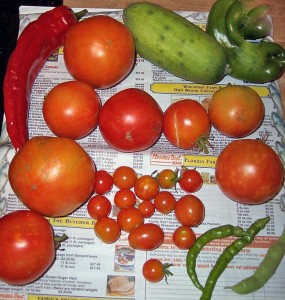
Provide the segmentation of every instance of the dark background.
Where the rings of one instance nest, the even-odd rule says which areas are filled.
[[[40,6],[55,6],[62,5],[63,0],[0,0],[0,80],[1,84],[0,103],[0,130],[2,126],[3,116],[3,81],[8,60],[11,53],[15,47],[18,34],[19,24],[19,6],[23,5]]]

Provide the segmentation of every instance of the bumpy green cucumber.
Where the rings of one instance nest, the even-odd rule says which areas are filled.
[[[144,2],[138,2],[130,5],[123,10],[123,19],[124,23],[130,30],[134,36],[137,53],[145,59],[174,75],[183,79],[197,83],[208,84],[215,83],[219,81],[224,77],[227,61],[225,50],[216,40],[190,21],[174,12],[155,4]]]

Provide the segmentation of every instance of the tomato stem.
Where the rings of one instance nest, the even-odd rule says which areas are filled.
[[[173,273],[169,270],[169,266],[170,267],[174,265],[169,263],[164,263],[163,266],[165,276],[164,277],[167,284],[168,284],[168,281],[167,280],[169,276],[173,276]]]
[[[209,152],[208,147],[213,148],[212,144],[209,142],[208,138],[203,136],[204,137],[199,138],[198,142],[197,140],[197,145],[198,149],[202,151],[206,154],[210,153]]]
[[[54,236],[55,248],[57,250],[63,250],[61,249],[60,249],[61,243],[69,238],[68,237],[66,234],[64,234],[60,236],[56,235]]]

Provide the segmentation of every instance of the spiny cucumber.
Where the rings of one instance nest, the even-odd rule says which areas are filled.
[[[196,25],[174,12],[158,5],[145,2],[137,2],[130,5],[123,10],[123,22],[133,34],[136,46],[136,50],[139,55],[145,59],[174,75],[188,81],[205,84],[215,83],[221,80],[224,76],[227,63],[227,59],[225,51],[221,45],[213,38]]]

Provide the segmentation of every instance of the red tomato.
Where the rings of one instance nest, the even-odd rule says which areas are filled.
[[[208,112],[212,125],[221,133],[230,137],[238,138],[246,136],[254,132],[259,127],[263,120],[265,109],[261,98],[256,91],[249,87],[243,86],[230,85],[219,90],[213,94],[209,106]]]
[[[87,135],[97,127],[98,123],[98,118],[101,105],[99,97],[95,90],[89,85],[83,82],[77,81],[69,81],[58,84],[50,91],[45,98],[43,104],[43,116],[45,121],[52,132],[57,136],[75,139],[80,139]]]
[[[183,226],[181,226],[175,229],[172,236],[174,244],[180,249],[183,250],[188,250],[194,244],[196,240],[196,236],[194,232],[190,227],[181,225]]]
[[[109,217],[105,217],[98,219],[94,227],[95,234],[96,234],[98,238],[102,240],[102,242],[109,244],[114,242],[117,241],[121,234],[121,230],[119,224],[113,219]]]
[[[55,245],[52,227],[48,221],[40,214],[36,212],[27,210],[19,210],[3,216],[0,220],[0,241],[1,239],[0,248],[0,280],[13,285],[24,285],[32,282],[40,278],[52,264],[55,258]]]
[[[177,202],[175,208],[175,214],[177,221],[183,225],[192,227],[201,224],[204,219],[205,215],[205,208],[203,203],[198,197],[189,194],[189,195],[182,196]]]
[[[123,189],[117,191],[114,196],[114,203],[117,207],[121,209],[125,208],[132,207],[135,205],[136,201],[136,197],[135,193],[131,190],[127,189]]]
[[[121,166],[117,168],[116,168],[113,174],[113,179],[114,185],[120,189],[129,189],[133,188],[137,179],[137,175],[136,171],[132,168],[128,166]]]
[[[94,185],[94,192],[101,195],[108,193],[112,188],[113,186],[113,178],[111,174],[104,170],[98,170],[96,173]]]
[[[134,88],[128,88],[117,93],[106,101],[101,110],[99,117],[99,128],[103,137],[110,146],[118,151],[127,152],[142,151],[152,146],[157,141],[161,134],[163,119],[163,113],[159,105],[152,96],[142,90]]]
[[[30,209],[37,211],[46,216],[54,217],[65,216],[71,213],[84,203],[92,193],[95,176],[95,166],[93,161],[86,151],[76,142],[72,139],[56,137],[47,137],[42,136],[31,138],[24,146],[21,150],[16,153],[11,162],[8,175],[11,186],[17,197]]]
[[[131,231],[128,236],[128,240],[130,245],[133,249],[144,250],[153,250],[159,247],[162,243],[164,239],[164,233],[160,226],[157,225],[152,223],[144,223],[146,224],[142,224]]]
[[[176,200],[173,194],[168,191],[161,191],[156,195],[154,199],[154,203],[155,209],[159,212],[163,214],[168,214],[174,210],[176,202]]]
[[[121,229],[125,231],[126,232],[130,232],[135,228],[136,228],[144,222],[144,218],[140,210],[134,207],[128,207],[130,208],[125,208],[120,210],[117,216],[117,221]]]
[[[261,204],[273,198],[282,188],[284,176],[284,169],[281,161],[279,157],[272,148],[260,140],[244,139],[233,141],[227,145],[218,157],[216,164],[215,174],[218,185],[224,194],[229,198],[240,203],[249,204]]]
[[[196,169],[192,169],[182,168],[181,175],[181,176],[178,181],[180,188],[186,192],[190,193],[194,193],[201,189],[201,188],[203,184],[203,179],[201,175]]]
[[[133,37],[131,33],[124,24],[111,17],[102,15],[99,15],[87,18],[71,27],[65,37],[64,46],[64,59],[66,67],[69,72],[75,79],[83,81],[90,84],[95,88],[108,88],[118,83],[126,77],[133,67],[135,58],[135,46]]]
[[[155,211],[155,207],[153,202],[147,201],[143,201],[139,204],[138,208],[141,212],[143,214],[144,218],[149,218],[153,215]]]
[[[172,275],[174,275],[167,269],[172,265],[170,264],[163,264],[160,260],[156,259],[149,259],[144,263],[142,271],[144,278],[148,281],[154,283],[161,281],[164,277],[167,281],[167,276]]]
[[[159,187],[158,183],[155,178],[149,175],[142,175],[142,176],[138,178],[135,184],[134,189],[135,193],[139,199],[149,201],[153,199],[159,192]]]
[[[176,185],[177,177],[177,172],[173,170],[169,169],[165,169],[161,171],[155,176],[155,177],[158,182],[160,187],[165,189],[169,189],[174,187]]]
[[[210,132],[210,126],[211,128],[209,117],[204,107],[197,101],[188,99],[184,99],[173,103],[167,108],[164,114],[163,128],[163,132],[167,140],[173,145],[180,148],[185,149],[191,149],[194,147],[198,147],[203,149],[206,153],[208,152],[205,146],[208,137]]]
[[[96,195],[92,197],[91,197],[89,201],[88,200],[87,208],[88,214],[94,219],[99,219],[103,217],[105,217],[109,215],[112,209],[112,207],[111,203],[108,198],[103,195]]]

